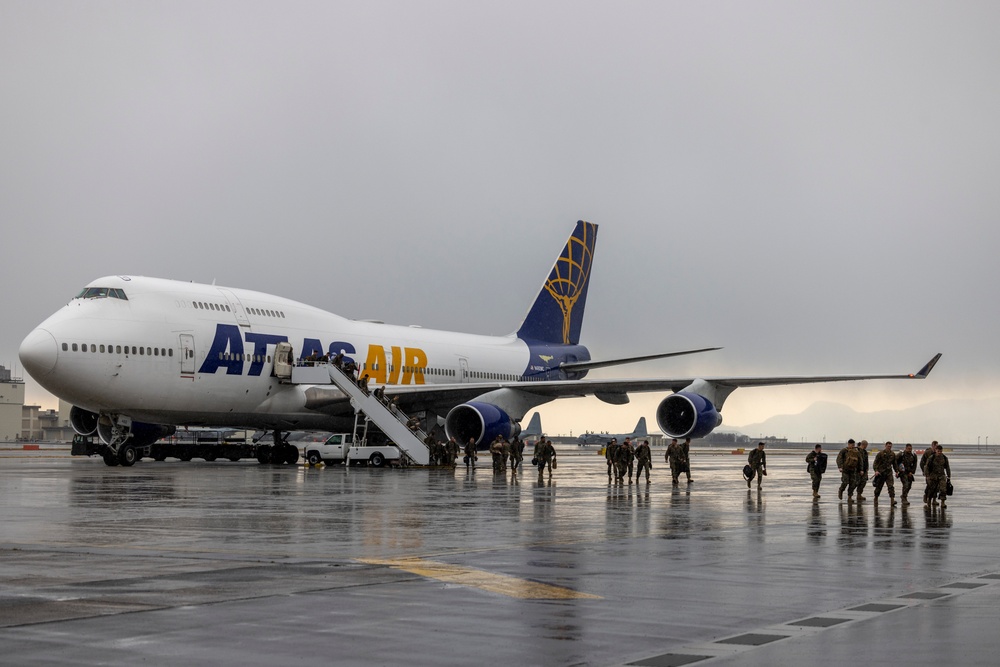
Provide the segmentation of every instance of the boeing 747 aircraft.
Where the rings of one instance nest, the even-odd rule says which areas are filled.
[[[518,330],[506,336],[486,336],[351,320],[292,300],[254,291],[139,276],[108,276],[88,284],[70,302],[29,333],[20,346],[19,356],[25,370],[48,391],[74,405],[70,419],[78,434],[97,434],[108,449],[106,463],[125,452],[130,466],[135,448],[145,446],[182,425],[247,429],[351,431],[355,413],[345,392],[330,384],[295,384],[275,369],[291,348],[295,360],[342,353],[407,414],[420,416],[428,428],[442,424],[447,435],[486,445],[499,434],[510,438],[520,431],[519,423],[530,409],[558,398],[592,396],[612,404],[627,404],[631,392],[669,392],[654,413],[659,428],[670,437],[704,437],[722,423],[721,411],[727,397],[738,387],[878,379],[923,379],[941,356],[937,355],[915,374],[585,380],[588,370],[714,349],[710,348],[594,362],[580,338],[598,225],[579,221]]]

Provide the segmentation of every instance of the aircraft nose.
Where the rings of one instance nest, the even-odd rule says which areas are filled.
[[[19,358],[23,367],[32,377],[37,378],[47,375],[54,369],[57,359],[58,348],[55,340],[51,333],[44,329],[39,328],[32,331],[23,341],[19,349]]]

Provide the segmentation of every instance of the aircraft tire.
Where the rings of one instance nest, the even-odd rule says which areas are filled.
[[[118,454],[118,461],[121,466],[126,467],[131,467],[138,461],[138,453],[135,447],[129,444],[125,444],[120,447]]]
[[[204,455],[203,459],[207,462],[213,462],[216,460],[217,456],[214,452],[209,452]]]
[[[262,446],[258,447],[256,456],[257,460],[260,464],[265,465],[271,463],[272,455],[270,446]]]
[[[286,464],[293,465],[297,463],[300,456],[298,448],[292,445],[285,445],[285,452],[284,461]]]
[[[106,465],[112,467],[118,465],[118,461],[117,456],[109,452],[102,454],[102,457]]]

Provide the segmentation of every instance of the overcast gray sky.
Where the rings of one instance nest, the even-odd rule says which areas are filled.
[[[1000,397],[996,281],[1000,161],[1000,4],[993,2],[376,2],[0,2],[0,216],[3,232],[0,363],[13,366],[22,337],[88,282],[106,274],[139,274],[251,288],[290,297],[351,317],[499,335],[515,330],[577,218],[601,225],[583,335],[595,359],[720,344],[723,352],[601,372],[602,376],[912,372],[939,350],[946,356],[927,382],[737,390],[722,411],[728,424],[747,424],[829,399],[863,410],[907,407],[944,397]],[[613,408],[584,398],[542,408],[547,431],[630,430],[639,416],[652,417],[658,395]],[[28,401],[52,402],[29,380]]]

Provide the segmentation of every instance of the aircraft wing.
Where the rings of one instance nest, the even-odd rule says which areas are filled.
[[[737,388],[883,379],[925,379],[942,355],[938,353],[916,373],[892,374],[802,376],[647,378],[587,380],[568,380],[525,382],[489,382],[422,385],[388,385],[385,392],[388,397],[399,397],[400,408],[405,412],[432,408],[441,415],[457,405],[499,390],[516,390],[537,405],[559,398],[594,396],[610,404],[626,404],[629,393],[670,392],[681,391],[696,382],[705,382],[720,388],[726,395]],[[310,387],[309,408],[331,413],[350,410],[349,402],[336,388]]]

